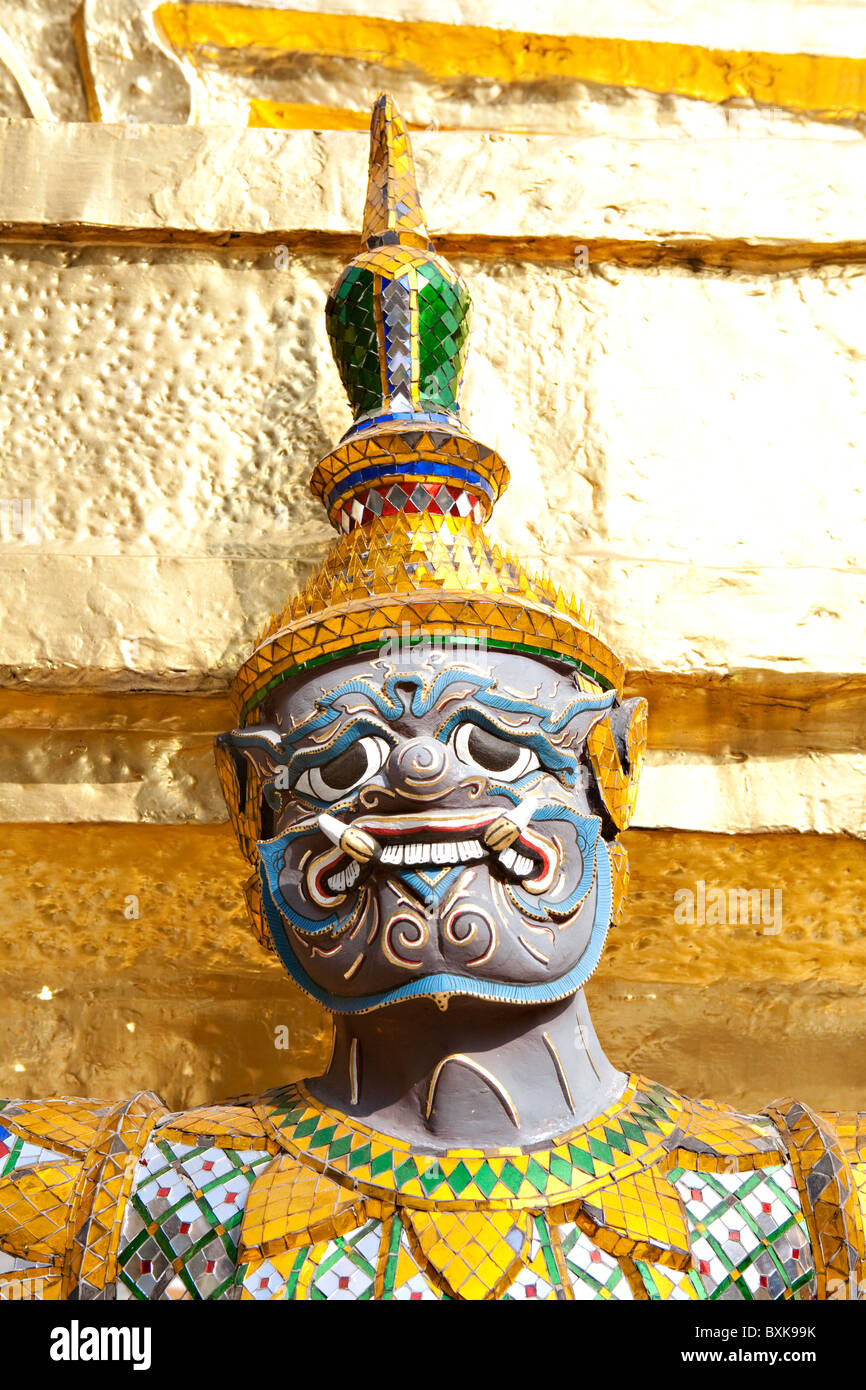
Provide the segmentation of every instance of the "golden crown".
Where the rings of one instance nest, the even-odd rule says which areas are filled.
[[[487,645],[568,663],[586,689],[623,689],[624,666],[603,642],[585,608],[490,541],[483,527],[509,479],[507,467],[496,452],[473,438],[460,419],[460,391],[468,343],[471,300],[466,286],[450,264],[434,250],[425,226],[406,127],[392,99],[383,93],[373,106],[369,175],[361,251],[343,272],[328,296],[326,318],[332,349],[356,417],[351,429],[315,467],[310,484],[341,537],[319,569],[270,621],[232,687],[240,724],[255,722],[261,701],[281,681],[329,661],[380,648],[394,633],[464,642],[473,633]]]

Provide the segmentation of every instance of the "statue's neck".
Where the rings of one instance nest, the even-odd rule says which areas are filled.
[[[610,1064],[597,1041],[582,991],[564,1001],[531,1008],[488,1005],[475,1000],[456,999],[442,1012],[432,1000],[410,1001],[363,1016],[336,1018],[333,1056],[325,1074],[306,1083],[315,1098],[382,1132],[437,1152],[453,1146],[485,1148],[538,1143],[553,1139],[602,1112],[621,1096],[627,1078]]]

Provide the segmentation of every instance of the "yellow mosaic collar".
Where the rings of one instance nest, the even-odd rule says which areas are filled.
[[[589,1123],[576,1127],[552,1145],[536,1148],[452,1149],[441,1155],[418,1153],[407,1143],[378,1132],[316,1101],[300,1082],[272,1093],[256,1110],[281,1147],[310,1166],[363,1193],[420,1209],[469,1210],[480,1204],[516,1208],[549,1206],[588,1196],[608,1184],[614,1173],[618,1181],[650,1165],[665,1154],[664,1143],[678,1126],[684,1107],[682,1099],[662,1086],[632,1074],[621,1098]]]

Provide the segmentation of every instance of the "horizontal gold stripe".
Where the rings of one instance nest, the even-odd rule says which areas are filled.
[[[862,930],[862,885],[866,876],[866,842],[842,836],[785,833],[753,835],[631,830],[624,838],[631,860],[631,880],[624,924],[610,937],[602,973],[626,979],[707,986],[738,980],[746,983],[764,980],[861,989],[866,972],[866,935]],[[3,827],[0,939],[21,944],[21,957],[5,962],[8,975],[75,961],[100,973],[99,952],[110,948],[111,971],[137,968],[154,952],[161,962],[186,960],[190,970],[214,971],[239,981],[269,964],[247,929],[241,885],[250,872],[227,825],[12,825]],[[678,890],[697,890],[700,881],[709,889],[761,889],[781,892],[781,931],[764,932],[763,924],[674,921]],[[139,917],[125,917],[126,895],[137,894]]]
[[[750,756],[866,752],[866,676],[787,675],[745,671],[718,678],[630,671],[625,696],[643,695],[650,702],[649,747],[718,757],[740,753]],[[38,735],[42,732],[124,734],[178,739],[197,746],[234,726],[229,694],[113,693],[27,689],[0,690],[0,732]]]
[[[805,672],[794,675],[760,672],[733,672],[723,677],[630,672],[624,694],[645,696],[649,705],[649,746],[654,749],[713,756],[742,755],[749,757],[852,752],[866,752],[866,677],[841,675],[833,677]]]
[[[772,243],[736,238],[680,238],[648,240],[621,238],[584,238],[579,246],[586,249],[589,265],[611,263],[629,266],[685,266],[692,269],[704,268],[737,269],[773,273],[827,265],[866,263],[866,241],[845,240],[821,242],[786,240]],[[175,246],[241,255],[284,248],[291,254],[332,255],[348,262],[358,251],[358,232],[325,232],[317,229],[252,232],[213,231],[164,226],[150,228],[61,222],[44,223],[0,221],[0,244],[158,246]],[[500,263],[505,260],[574,266],[575,236],[502,236],[438,234],[435,240],[439,253],[453,261],[461,257]]]
[[[866,60],[840,56],[771,53],[715,49],[694,45],[614,38],[550,35],[479,26],[231,5],[166,3],[156,8],[156,18],[169,42],[184,56],[231,65],[239,60],[248,68],[253,50],[268,55],[295,53],[359,60],[393,70],[414,70],[439,81],[472,76],[504,82],[581,81],[669,93],[716,102],[737,98],[819,113],[826,118],[848,117],[866,109]]]
[[[362,110],[303,103],[292,103],[253,98],[249,105],[249,127],[261,128],[368,131],[370,124],[370,112],[366,108]],[[419,130],[427,127],[407,120],[405,124],[409,130]],[[448,129],[439,125],[437,129]]]
[[[227,694],[208,695],[134,692],[98,693],[90,691],[12,690],[0,690],[0,731],[22,730],[63,730],[71,732],[110,731],[194,735],[209,734],[213,736],[232,727],[231,705]]]

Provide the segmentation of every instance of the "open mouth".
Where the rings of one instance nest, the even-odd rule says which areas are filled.
[[[338,845],[333,845],[307,867],[307,880],[313,900],[326,907],[376,869],[378,864],[401,873],[435,874],[454,866],[488,861],[500,867],[505,877],[523,884],[529,891],[542,892],[552,881],[561,859],[560,846],[527,827],[508,846],[497,850],[485,844],[485,831],[501,818],[501,811],[490,810],[474,813],[432,813],[387,817],[360,816],[344,828],[372,838],[376,845],[376,854],[364,865]]]

